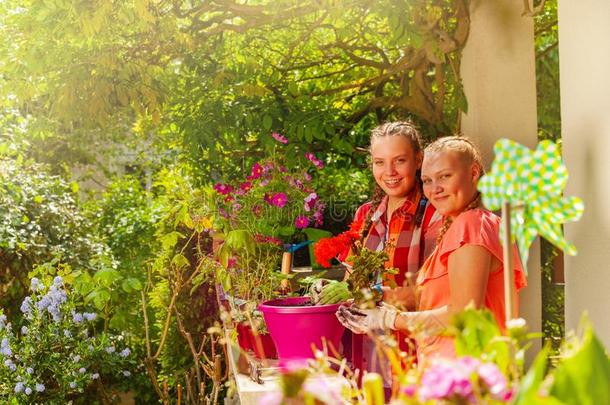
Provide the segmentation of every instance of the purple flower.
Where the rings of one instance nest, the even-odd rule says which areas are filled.
[[[270,200],[270,204],[279,208],[283,208],[286,205],[287,201],[287,196],[284,192],[279,192],[272,195]]]
[[[30,395],[32,393],[32,389],[30,387],[26,387],[24,391],[26,395]]]
[[[296,228],[298,229],[302,229],[307,227],[309,224],[309,219],[305,216],[301,215],[296,218],[294,223]]]
[[[218,183],[213,186],[213,187],[219,194],[223,195],[227,195],[233,191],[233,187],[229,185],[220,183]]]
[[[115,348],[114,346],[110,346],[105,349],[107,353],[111,354],[115,352]]]
[[[73,381],[69,383],[70,388],[74,389],[75,387],[76,389],[77,383],[74,381]]]
[[[53,285],[57,287],[61,287],[63,284],[63,280],[61,276],[56,276],[53,281]]]
[[[17,382],[14,389],[15,393],[20,393],[24,391],[24,388],[25,386],[23,382]]]
[[[473,387],[470,378],[470,374],[466,369],[448,361],[437,361],[427,368],[422,377],[419,393],[419,397],[423,402],[433,399],[439,400],[442,399],[449,399],[454,396],[458,396],[467,400],[473,399]]]
[[[79,323],[83,322],[83,315],[81,313],[73,312],[73,320],[75,323]]]
[[[288,139],[284,136],[278,133],[274,132],[273,134],[272,132],[272,137],[277,141],[283,144],[288,144]]]
[[[15,371],[16,370],[16,366],[11,359],[6,359],[4,362],[5,366],[9,368],[11,371]]]
[[[78,369],[79,373],[84,374],[86,372],[86,368],[82,367]]]
[[[124,348],[119,354],[119,356],[124,357],[128,357],[131,353],[130,349],[128,348]]]
[[[26,373],[31,374],[29,375],[33,374],[34,371],[33,368],[29,367],[27,368],[26,369]]]
[[[263,173],[263,167],[259,164],[261,163],[256,162],[252,167],[251,170],[251,174],[249,177],[249,179],[256,179],[260,178]]]
[[[45,390],[45,386],[43,384],[37,383],[36,382],[35,388],[36,392],[43,392]]]
[[[230,216],[226,210],[222,208],[219,208],[219,215],[227,219],[231,217]]]

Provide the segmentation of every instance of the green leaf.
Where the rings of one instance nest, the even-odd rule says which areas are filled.
[[[589,325],[586,329],[582,341],[576,344],[576,348],[564,357],[555,370],[553,382],[550,391],[551,395],[568,404],[591,405],[610,404],[610,360],[604,347]]]
[[[273,121],[271,116],[267,114],[267,115],[264,116],[262,122],[263,129],[268,130],[266,131],[271,130]]]
[[[549,350],[548,345],[540,351],[536,357],[531,367],[521,381],[521,387],[515,402],[515,405],[524,405],[532,403],[537,396],[541,384],[545,376],[546,367]]]
[[[138,279],[134,278],[127,278],[122,281],[121,286],[124,291],[128,293],[130,293],[134,291],[138,291],[142,289],[142,285],[140,281]]]
[[[177,243],[178,239],[184,237],[184,235],[179,232],[175,231],[166,234],[161,238],[161,242],[164,250],[170,250],[174,248],[174,247]]]
[[[110,268],[106,268],[100,270],[95,273],[93,277],[94,281],[105,287],[109,287],[116,281],[122,277],[120,273],[116,270]]]
[[[93,301],[94,305],[98,310],[102,310],[109,301],[111,295],[109,290],[105,289],[96,289],[87,295],[86,301]]]
[[[189,261],[184,255],[180,254],[176,254],[172,259],[171,263],[175,266],[180,269],[181,268],[190,266],[190,262]]]

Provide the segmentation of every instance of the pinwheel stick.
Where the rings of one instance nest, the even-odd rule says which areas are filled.
[[[503,223],[503,232],[502,236],[503,248],[504,276],[505,310],[505,322],[509,322],[516,315],[514,296],[515,298],[514,264],[513,252],[511,238],[511,231],[510,222],[511,209],[510,202],[504,201],[502,204],[501,215],[501,219]]]

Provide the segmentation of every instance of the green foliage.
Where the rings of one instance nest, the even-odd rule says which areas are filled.
[[[380,251],[374,251],[362,246],[360,241],[356,241],[352,248],[352,254],[346,258],[347,262],[351,264],[351,273],[348,281],[355,300],[357,302],[363,302],[367,301],[367,295],[370,288],[376,281],[380,275],[391,274],[395,274],[399,271],[394,268],[386,268],[385,264],[388,260],[389,256],[384,250]],[[376,290],[371,290],[374,301],[381,301],[382,295]]]
[[[53,261],[66,263],[77,268],[92,270],[96,262],[107,260],[108,251],[92,232],[82,211],[79,207],[76,192],[78,188],[76,184],[71,184],[59,177],[47,174],[45,167],[31,162],[24,162],[10,158],[0,158],[0,243],[0,284],[9,287],[9,291],[0,298],[0,304],[9,309],[22,295],[25,289],[27,274],[34,266]]]
[[[549,394],[568,404],[576,403],[587,405],[610,403],[610,358],[603,345],[593,331],[592,326],[588,323],[581,339],[575,339],[568,343],[567,349],[564,353],[560,362],[553,374],[553,380]]]

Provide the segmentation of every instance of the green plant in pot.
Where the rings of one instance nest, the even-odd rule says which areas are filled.
[[[230,304],[234,320],[246,321],[264,332],[263,322],[258,322],[259,314],[256,308],[259,303],[281,295],[282,291],[281,281],[288,277],[279,272],[283,254],[297,243],[302,242],[306,239],[302,229],[322,224],[324,204],[312,188],[310,172],[321,168],[324,164],[311,153],[303,153],[302,158],[294,157],[287,159],[288,153],[280,150],[288,140],[279,134],[272,135],[281,145],[274,148],[270,156],[254,163],[244,181],[214,184],[216,209],[216,229],[220,231],[224,240],[218,252],[218,258],[223,267],[218,275]]]

